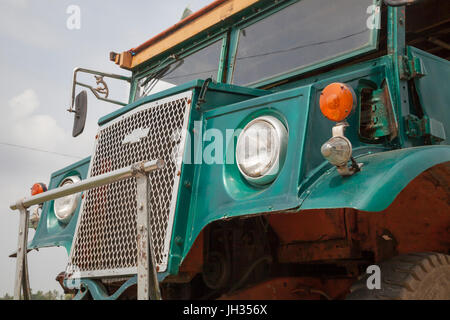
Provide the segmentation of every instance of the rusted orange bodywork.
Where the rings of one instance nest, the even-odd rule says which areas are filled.
[[[347,268],[347,273],[334,278],[308,277],[290,277],[274,278],[220,298],[226,299],[315,299],[327,297],[333,299],[343,297],[347,294],[351,284],[358,275],[358,265],[378,263],[400,254],[432,251],[449,254],[450,248],[450,163],[445,163],[427,170],[410,183],[387,209],[381,212],[364,212],[346,208],[319,210],[307,210],[291,213],[278,213],[264,216],[277,235],[279,243],[275,254],[278,263],[317,264],[334,264]],[[201,273],[203,256],[203,237],[199,237],[180,270],[195,273]]]
[[[195,241],[192,248],[187,255],[179,269],[180,272],[192,273],[196,273],[201,272],[203,265],[203,254],[204,244],[203,246],[204,238],[204,232],[201,232]]]
[[[278,259],[283,262],[308,262],[341,259],[356,259],[361,257],[361,253],[365,251],[374,253],[375,262],[384,260],[393,255],[411,252],[432,251],[447,253],[450,248],[450,219],[449,164],[443,164],[425,172],[411,182],[388,208],[381,212],[364,212],[351,209],[313,210],[302,211],[295,213],[269,215],[267,219],[281,241],[278,251]]]
[[[349,278],[333,279],[323,279],[307,277],[284,277],[272,279],[248,288],[229,294],[221,296],[218,300],[262,300],[266,299],[275,300],[295,300],[299,299],[318,300],[323,299],[327,300],[343,298],[348,292],[348,290],[353,280]]]

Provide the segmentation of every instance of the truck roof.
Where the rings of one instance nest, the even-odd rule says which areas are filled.
[[[113,52],[110,53],[110,60],[113,61],[122,68],[129,70],[133,69],[152,58],[172,48],[178,44],[193,37],[198,34],[212,27],[226,19],[238,13],[261,0],[215,0],[215,1],[196,12],[188,16],[171,27],[162,32],[138,46],[120,54]]]

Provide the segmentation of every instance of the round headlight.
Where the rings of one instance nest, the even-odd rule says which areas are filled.
[[[79,203],[80,199],[80,193],[77,193],[54,200],[54,211],[57,218],[60,222],[67,223],[69,222],[77,207]],[[60,184],[59,187],[70,184],[76,183],[80,181],[80,178],[76,176],[66,177]]]
[[[321,150],[322,155],[332,164],[339,167],[347,164],[351,157],[352,153],[352,146],[349,140],[342,136],[335,136],[330,139],[322,145]]]
[[[276,118],[272,116],[263,116],[253,120],[246,125],[238,138],[236,149],[236,159],[239,170],[244,177],[250,182],[255,184],[262,185],[269,183],[274,180],[280,169],[280,165],[284,159],[287,143],[288,135],[285,126]]]

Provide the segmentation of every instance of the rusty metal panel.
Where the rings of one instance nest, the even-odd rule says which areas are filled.
[[[331,210],[315,210],[301,211],[297,213],[282,214],[277,214],[267,215],[266,218],[283,243],[285,244],[293,242],[306,241],[320,241],[345,238],[346,234],[344,211],[344,209],[333,209]]]

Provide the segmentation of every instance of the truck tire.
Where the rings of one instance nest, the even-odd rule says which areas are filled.
[[[429,253],[413,253],[397,256],[387,261],[383,262],[379,265],[381,273],[381,289],[368,289],[367,284],[367,280],[370,274],[357,281],[351,288],[346,300],[450,300],[450,256],[444,254],[431,252]]]

